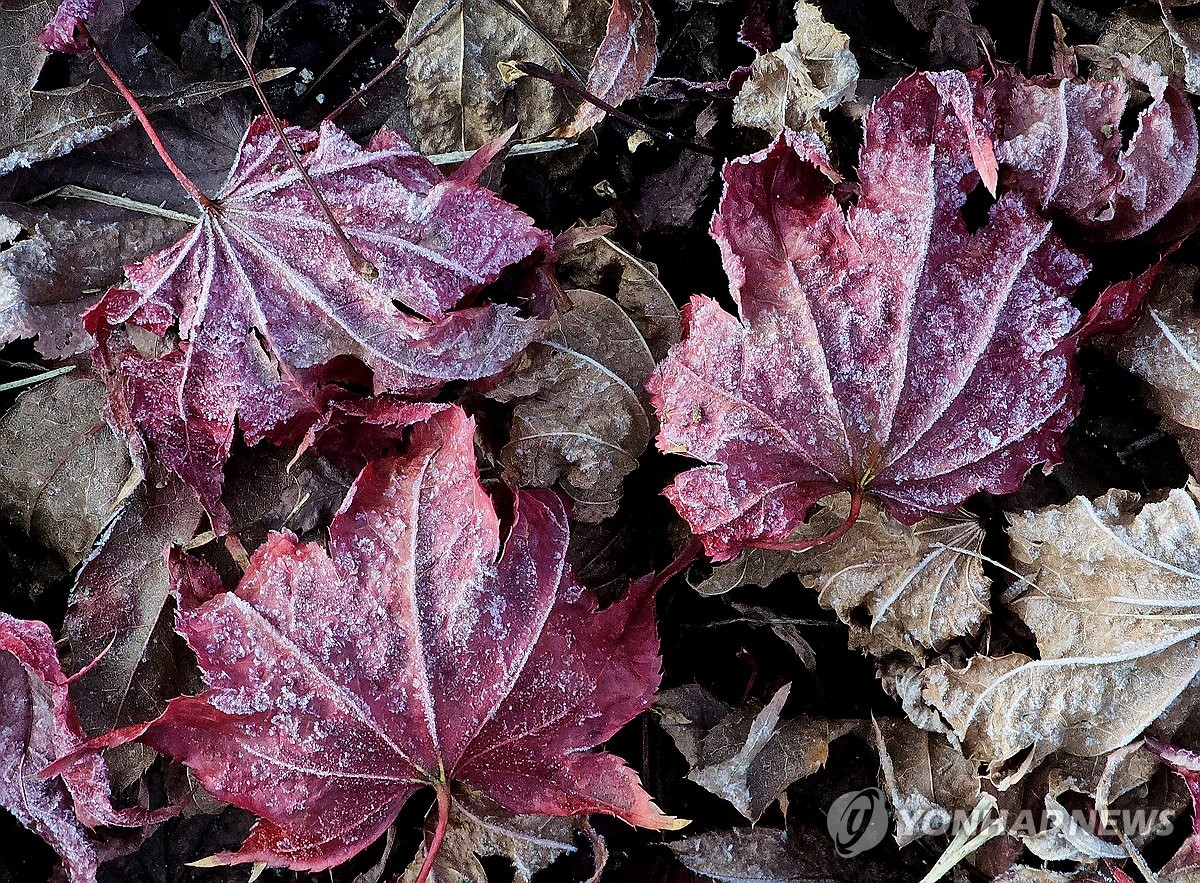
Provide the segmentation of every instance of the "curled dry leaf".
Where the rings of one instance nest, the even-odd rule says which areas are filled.
[[[414,428],[408,453],[374,461],[361,472],[330,528],[329,550],[275,533],[256,551],[236,593],[225,593],[213,569],[188,556],[176,559],[174,577],[180,603],[175,625],[194,651],[209,690],[173,700],[159,719],[93,740],[88,751],[138,740],[185,763],[208,792],[261,816],[242,848],[218,860],[229,863],[259,861],[308,871],[328,868],[356,854],[385,831],[414,792],[433,785],[445,805],[451,781],[473,786],[511,812],[564,816],[602,811],[651,828],[679,827],[680,822],[661,813],[618,757],[592,750],[650,704],[660,677],[652,579],[636,582],[624,598],[602,611],[573,577],[565,560],[568,532],[564,507],[550,492],[519,493],[514,522],[501,549],[499,521],[474,467],[473,423],[455,407]]]
[[[805,0],[797,0],[795,7],[796,27],[790,39],[774,51],[759,55],[751,65],[749,77],[735,97],[732,118],[735,125],[760,129],[774,136],[787,128],[798,131],[820,126],[820,113],[853,98],[859,75],[858,63],[849,49],[849,38],[823,18],[819,7]]]
[[[960,748],[948,741],[943,734],[930,733],[903,719],[886,718],[873,721],[875,741],[880,761],[880,784],[893,809],[893,832],[898,844],[904,846],[927,834],[940,834],[949,829],[956,812],[968,815],[980,799],[980,779],[977,765],[964,757]]]
[[[922,697],[939,710],[972,756],[992,763],[1005,761],[1029,747],[1033,764],[1055,750],[1091,757],[1115,750],[1135,738],[1171,704],[1200,669],[1200,620],[1194,611],[1200,600],[1200,512],[1197,508],[1198,485],[1193,482],[1159,502],[1144,502],[1132,492],[1114,490],[1093,502],[1081,496],[1066,504],[1010,517],[1009,535],[1017,568],[1028,584],[1008,605],[1035,635],[1040,658],[1034,662],[1017,654],[995,659],[976,655],[962,671],[941,662],[922,674]]]
[[[0,504],[0,510],[39,542],[59,553],[72,569],[88,554],[105,524],[109,522],[124,490],[135,480],[125,447],[100,416],[108,392],[103,383],[90,376],[70,374],[52,379],[21,395],[14,406],[0,418]]]
[[[535,336],[541,322],[521,317],[518,307],[491,303],[458,308],[461,301],[548,242],[526,215],[471,180],[447,179],[397,135],[382,129],[364,150],[327,122],[318,134],[292,127],[287,136],[299,145],[304,165],[356,247],[380,273],[370,282],[351,264],[266,118],[259,118],[248,130],[229,178],[194,230],[174,245],[128,268],[128,287],[111,288],[87,317],[87,328],[99,339],[98,360],[113,373],[111,411],[115,424],[130,436],[132,449],[143,460],[142,441],[149,442],[159,461],[195,489],[220,530],[228,519],[220,500],[224,467],[234,435],[235,418],[248,443],[295,440],[321,413],[323,402],[338,392],[321,385],[335,369],[327,365],[342,356],[354,356],[372,369],[376,387],[406,392],[431,391],[447,381],[496,375]],[[167,351],[146,356],[119,331],[124,322],[163,338]]]
[[[616,107],[635,95],[649,80],[656,66],[658,26],[650,0],[613,0],[604,37],[596,53],[587,78],[587,91]],[[599,123],[606,113],[588,101],[579,106],[574,119],[559,133],[564,137],[574,136]]]
[[[862,516],[842,538],[815,551],[820,570],[816,578],[820,604],[832,608],[849,627],[850,644],[880,657],[899,650],[921,660],[929,651],[938,651],[951,640],[974,634],[990,610],[990,581],[984,574],[980,553],[985,535],[982,523],[967,513],[927,518],[910,527],[892,519],[879,509]]]
[[[87,829],[102,826],[140,827],[161,820],[166,815],[112,808],[108,777],[102,759],[89,756],[54,778],[39,779],[38,772],[86,739],[67,694],[67,682],[59,663],[49,628],[41,622],[19,620],[0,612],[0,805],[48,843],[59,854],[71,883],[95,883],[99,859],[95,842]]]
[[[548,133],[571,120],[575,109],[572,101],[554,86],[532,77],[522,77],[512,84],[504,82],[498,64],[510,60],[532,61],[582,82],[604,38],[610,13],[610,0],[581,0],[568,5],[554,0],[525,0],[519,3],[500,3],[495,0],[465,0],[454,5],[428,37],[412,48],[407,60],[408,101],[406,110],[421,150],[426,154],[474,149],[495,138],[515,124],[521,137],[533,138]],[[404,38],[407,43],[444,5],[444,0],[420,0],[412,11]]]
[[[509,440],[500,454],[509,481],[522,487],[560,487],[573,503],[573,516],[593,523],[614,515],[619,504],[624,480],[638,466],[638,458],[652,440],[651,409],[644,385],[656,362],[636,325],[615,301],[593,291],[573,290],[566,292],[542,339],[532,342],[487,396],[503,403],[513,403]]]
[[[160,247],[186,229],[186,221],[130,212],[122,212],[90,203],[78,202],[39,212],[13,204],[0,204],[0,346],[23,338],[37,338],[37,350],[49,359],[65,358],[84,351],[91,344],[80,315],[95,303],[103,289],[121,280],[124,265]]]
[[[781,713],[790,691],[790,684],[778,690],[766,706],[751,704],[733,709],[699,685],[693,684],[662,692],[656,701],[659,721],[690,765],[688,778],[733,805],[744,816],[755,823],[791,784],[818,771],[828,759],[829,743],[850,730],[853,724],[841,724],[802,715],[781,723]]]
[[[530,883],[532,877],[562,856],[575,852],[579,820],[571,817],[517,815],[507,812],[477,792],[463,788],[455,797],[447,830],[428,880],[432,883],[488,883],[488,876],[479,858],[497,856],[511,861],[514,883]],[[402,883],[413,883],[424,861],[425,851],[423,847],[405,872]]]
[[[859,167],[861,197],[845,213],[831,193],[838,178],[816,140],[788,133],[759,154],[726,164],[726,190],[713,224],[741,320],[707,297],[695,297],[685,312],[686,336],[649,381],[662,426],[657,444],[666,452],[683,453],[707,464],[680,474],[666,492],[715,560],[727,560],[745,547],[786,548],[815,501],[841,490],[873,494],[891,515],[907,523],[952,509],[976,491],[1004,492],[1014,489],[1032,464],[1058,460],[1063,432],[1078,408],[1081,389],[1073,369],[1075,310],[1066,297],[1084,277],[1088,266],[1062,243],[1023,193],[1003,193],[980,229],[970,229],[961,213],[967,193],[980,181],[995,182],[997,167],[984,123],[976,115],[973,89],[962,73],[911,75],[883,96],[869,113]]]
[[[1127,239],[1142,234],[1159,224],[1179,202],[1196,176],[1199,146],[1196,117],[1185,94],[1166,79],[1154,65],[1127,58],[1121,76],[1107,81],[1027,79],[1008,69],[983,89],[986,98],[1002,108],[996,157],[1010,169],[1016,186],[1030,193],[1044,213],[1074,224],[1085,237],[1105,241]],[[1123,119],[1137,104],[1131,94],[1131,81],[1148,90],[1151,101],[1137,113],[1137,127],[1126,145],[1120,135]]]

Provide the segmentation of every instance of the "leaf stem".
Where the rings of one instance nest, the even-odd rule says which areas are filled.
[[[450,806],[450,790],[449,783],[444,780],[435,786],[438,814],[437,823],[433,837],[427,849],[426,856],[421,868],[413,883],[425,883],[432,870],[448,827]]]
[[[858,520],[863,500],[863,489],[856,487],[852,492],[849,512],[841,525],[829,533],[816,537],[788,542],[784,541],[776,543],[759,543],[753,544],[758,548],[777,551],[786,551],[797,552],[834,542],[844,536]]]
[[[210,4],[217,15],[230,41],[231,47],[246,71],[255,92],[282,145],[285,149],[293,165],[316,201],[338,240],[349,262],[364,279],[371,281],[378,278],[379,270],[361,254],[347,236],[324,198],[315,185],[287,136],[282,124],[269,105],[266,95],[246,54],[235,35],[228,18],[218,0],[210,0]]]
[[[613,117],[627,124],[643,130],[652,137],[676,144],[694,152],[715,157],[720,156],[714,149],[652,126],[644,121],[622,111],[590,92],[583,86],[572,80],[533,62],[527,61],[502,62],[502,68],[508,68],[520,74],[541,79],[561,89],[568,91],[594,105]]]
[[[137,98],[108,62],[93,39],[85,24],[81,21],[78,26],[97,62],[129,105],[161,159],[188,195],[205,211],[213,211],[214,203],[178,166],[169,154]]]
[[[653,585],[653,590],[656,591],[698,559],[703,550],[703,545],[698,538],[692,537],[688,544],[683,547],[671,563],[656,576]]]

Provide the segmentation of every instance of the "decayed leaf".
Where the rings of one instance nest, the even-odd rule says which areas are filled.
[[[858,174],[862,195],[846,214],[830,193],[837,176],[816,140],[786,133],[770,149],[725,166],[726,191],[713,225],[742,320],[727,313],[713,300],[696,296],[685,312],[686,336],[649,381],[662,425],[659,448],[685,454],[708,464],[679,475],[667,493],[716,561],[729,559],[746,546],[785,548],[815,501],[842,489],[872,493],[892,516],[910,524],[933,512],[950,511],[978,490],[1013,490],[1032,463],[1057,461],[1064,431],[1078,407],[1081,390],[1072,366],[1077,313],[1065,296],[1083,279],[1088,266],[1062,243],[1022,193],[1003,193],[982,228],[970,230],[960,210],[975,182],[996,180],[991,141],[974,113],[973,89],[961,73],[910,76],[881,98],[868,116]]]
[[[479,859],[488,856],[504,857],[512,863],[514,883],[529,883],[534,874],[546,868],[559,857],[575,851],[578,820],[573,818],[516,815],[506,812],[478,793],[463,789],[453,804],[448,829],[428,879],[432,883],[488,883],[488,876]],[[427,853],[422,847],[405,872],[402,883],[413,883]]]
[[[590,290],[567,291],[543,338],[531,344],[487,396],[513,406],[509,439],[500,455],[510,482],[523,487],[560,487],[573,502],[573,516],[592,523],[614,515],[618,507],[624,479],[638,466],[638,458],[652,440],[651,407],[643,386],[655,366],[655,359],[632,320],[615,301]]]
[[[189,683],[180,674],[168,601],[170,582],[164,550],[190,541],[200,523],[201,509],[194,493],[177,481],[148,480],[127,503],[78,573],[63,629],[71,644],[71,669],[85,669],[70,685],[85,730],[94,735],[153,718],[162,712],[168,699],[180,694]]]
[[[0,804],[58,852],[71,883],[95,883],[99,859],[88,829],[103,825],[138,827],[161,819],[164,815],[132,810],[115,810],[110,803],[108,778],[100,757],[85,758],[58,777],[41,780],[37,772],[77,746],[85,738],[67,694],[66,680],[58,661],[49,628],[41,622],[17,620],[0,611]]]
[[[1135,493],[1114,490],[1093,502],[1081,496],[1066,504],[1010,517],[1009,533],[1017,568],[1029,581],[1024,591],[1008,604],[1036,636],[1040,659],[1032,662],[1016,654],[999,659],[977,656],[960,672],[943,663],[924,672],[922,696],[939,710],[973,756],[991,762],[1004,761],[1030,746],[1034,763],[1058,748],[1082,756],[1098,756],[1128,743],[1160,715],[1200,670],[1200,620],[1194,611],[1200,599],[1200,515],[1196,501],[1200,486],[1190,483],[1159,502],[1143,503]]]
[[[596,52],[586,83],[588,91],[616,107],[633,96],[649,81],[657,62],[657,23],[650,0],[613,0],[604,38]],[[589,101],[580,105],[573,120],[561,133],[565,137],[576,135],[599,123],[606,114]]]
[[[836,542],[820,548],[816,556],[821,570],[815,579],[822,605],[832,608],[848,626],[850,644],[880,657],[899,650],[919,659],[953,639],[974,634],[989,612],[990,580],[984,575],[980,553],[986,532],[978,520],[967,514],[928,517],[910,527],[895,521],[879,510],[865,514]]]
[[[790,692],[790,684],[778,690],[766,706],[749,704],[734,710],[699,685],[693,684],[662,692],[656,701],[659,720],[691,767],[687,778],[732,804],[742,815],[754,822],[795,782],[818,771],[828,758],[829,743],[849,731],[849,726],[803,715],[781,723],[781,712]]]
[[[772,52],[758,56],[752,64],[749,77],[735,98],[732,118],[735,125],[760,129],[774,135],[786,129],[799,130],[811,128],[820,121],[819,114],[852,98],[857,85],[859,70],[857,62],[849,48],[849,38],[824,20],[818,7],[807,0],[797,0],[795,7],[796,27],[790,40]]]
[[[975,25],[972,19],[971,6],[966,0],[893,0],[894,5],[914,27],[930,35],[928,51],[929,67],[936,68],[951,66],[966,70],[977,68],[983,59],[980,47],[981,37],[987,40],[987,32]]]
[[[110,520],[123,489],[132,482],[131,465],[123,443],[104,422],[101,413],[107,394],[104,384],[89,376],[69,374],[42,384],[23,394],[0,421],[0,509],[39,542],[59,553],[72,569],[87,555],[104,525]]]
[[[461,300],[546,243],[544,236],[523,213],[472,181],[444,177],[391,131],[380,131],[365,151],[327,122],[318,134],[292,128],[288,136],[300,145],[305,166],[357,248],[380,272],[369,282],[351,264],[265,117],[248,130],[230,177],[196,228],[178,243],[128,269],[129,288],[111,288],[87,317],[88,329],[98,337],[101,361],[114,372],[111,410],[115,423],[134,438],[149,441],[159,461],[195,489],[220,529],[228,519],[220,501],[222,473],[237,422],[248,442],[292,440],[317,417],[330,393],[319,388],[331,360],[352,355],[373,369],[376,387],[410,392],[431,390],[450,379],[485,377],[499,372],[533,337],[541,322],[520,317],[516,307],[491,303],[456,309]],[[166,353],[145,355],[117,329],[125,322],[164,338]]]
[[[455,5],[429,36],[413,48],[407,59],[408,112],[420,148],[425,154],[473,149],[493,139],[515,124],[522,138],[546,134],[572,119],[574,103],[558,89],[536,78],[524,77],[509,85],[503,79],[497,64],[511,60],[532,61],[583,81],[603,38],[610,12],[610,0],[583,0],[568,5],[550,0],[523,0],[518,4],[499,3],[494,0],[466,0]],[[408,41],[443,7],[443,0],[420,0],[411,14],[404,40]]]
[[[894,810],[893,834],[901,847],[927,834],[939,834],[948,830],[955,812],[968,813],[977,805],[980,795],[980,780],[976,764],[967,760],[959,749],[940,734],[932,734],[902,719],[887,718],[874,720],[875,743],[879,753],[881,786]]]
[[[1107,348],[1113,352],[1118,362],[1146,382],[1152,407],[1173,424],[1172,428],[1180,438],[1182,450],[1194,473],[1200,472],[1200,447],[1196,443],[1200,425],[1200,316],[1194,307],[1194,293],[1200,285],[1200,269],[1190,264],[1173,264],[1167,266],[1148,297],[1145,312],[1133,328],[1111,341]]]
[[[985,88],[1003,108],[996,156],[1012,170],[1016,185],[1030,193],[1047,215],[1068,220],[1088,237],[1105,241],[1130,238],[1152,229],[1178,203],[1196,175],[1199,150],[1196,117],[1185,94],[1168,82],[1155,65],[1127,58],[1121,77],[1109,81],[1030,80],[1008,70]],[[1121,134],[1122,119],[1131,110],[1130,80],[1149,90],[1151,102],[1138,113],[1136,130],[1125,146]]]
[[[474,467],[473,423],[455,407],[414,428],[408,454],[376,460],[363,470],[330,528],[330,551],[275,533],[256,551],[236,593],[224,593],[212,568],[186,556],[176,561],[177,627],[194,651],[210,690],[174,700],[160,719],[92,741],[92,749],[138,740],[185,762],[208,792],[261,816],[241,850],[221,857],[224,862],[258,861],[310,870],[329,868],[355,854],[385,831],[409,797],[425,784],[445,789],[449,780],[473,786],[510,811],[560,816],[603,811],[657,829],[679,825],[656,808],[632,772],[613,755],[591,751],[650,703],[660,675],[651,579],[641,580],[619,601],[601,612],[566,566],[567,524],[562,502],[545,491],[518,494],[515,520],[501,551],[498,519]]]
[[[1167,30],[1158,6],[1147,4],[1118,9],[1107,20],[1103,31],[1097,40],[1097,45],[1102,54],[1093,65],[1093,77],[1107,79],[1119,75],[1121,69],[1119,57],[1136,55],[1146,61],[1158,64],[1164,74],[1182,81],[1185,75],[1185,58]],[[1188,19],[1178,23],[1185,33],[1200,34],[1195,21]]]
[[[740,587],[767,587],[787,574],[815,574],[820,566],[810,557],[791,552],[756,549],[747,549],[729,561],[715,566],[710,574],[694,583],[692,587],[701,595],[710,596],[725,594]]]

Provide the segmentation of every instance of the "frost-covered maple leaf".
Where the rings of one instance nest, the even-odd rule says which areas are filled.
[[[43,622],[20,620],[0,612],[0,805],[44,839],[61,856],[67,877],[74,883],[94,883],[100,859],[96,844],[87,829],[102,826],[138,827],[162,820],[172,812],[147,813],[137,809],[117,810],[111,805],[109,778],[102,759],[89,756],[63,770],[60,778],[38,779],[39,770],[85,741],[49,629]]]
[[[1033,464],[1057,462],[1064,430],[1077,412],[1081,391],[1072,366],[1078,313],[1067,297],[1086,275],[1087,263],[1063,243],[1024,192],[1003,192],[978,230],[964,217],[964,202],[980,181],[995,186],[997,169],[991,138],[967,77],[950,72],[909,76],[881,98],[869,114],[858,170],[861,194],[847,211],[831,195],[837,177],[818,141],[788,132],[763,152],[727,164],[723,198],[712,226],[741,316],[732,316],[711,298],[695,297],[685,312],[686,335],[649,382],[662,425],[659,446],[706,462],[679,475],[666,493],[716,560],[728,559],[747,546],[783,548],[816,501],[839,490],[873,494],[892,515],[909,524],[930,513],[948,511],[977,491],[1010,492]]]
[[[100,344],[100,358],[113,373],[112,416],[127,434],[150,441],[159,460],[195,489],[220,526],[225,520],[219,492],[236,420],[248,442],[291,440],[320,414],[329,393],[319,388],[331,360],[350,355],[373,369],[376,388],[408,393],[433,390],[448,380],[481,378],[497,373],[536,335],[540,322],[522,317],[516,307],[492,303],[460,307],[466,298],[549,241],[527,216],[468,177],[447,179],[396,134],[383,129],[364,150],[328,122],[316,133],[294,128],[287,130],[308,173],[355,247],[380,273],[368,281],[347,259],[338,238],[265,117],[250,126],[228,179],[193,231],[169,248],[127,268],[128,286],[110,289],[85,320]],[[165,338],[160,351],[145,353],[120,328],[124,322]],[[474,172],[487,163],[467,163]]]
[[[660,678],[652,580],[637,582],[623,599],[602,611],[573,577],[566,561],[568,526],[562,502],[550,492],[519,492],[514,522],[502,546],[496,511],[477,478],[472,423],[459,408],[448,408],[415,427],[407,453],[374,461],[361,472],[331,526],[329,550],[274,533],[254,555],[236,593],[224,593],[212,568],[186,556],[176,561],[175,580],[182,601],[176,626],[195,652],[209,689],[198,696],[178,698],[156,722],[113,732],[92,746],[139,740],[186,763],[207,790],[262,817],[240,850],[223,861],[260,861],[302,869],[323,869],[351,857],[386,830],[411,795],[432,784],[445,807],[451,780],[479,789],[509,811],[558,816],[601,811],[652,829],[678,826],[654,805],[631,770],[612,754],[590,751],[650,704]]]

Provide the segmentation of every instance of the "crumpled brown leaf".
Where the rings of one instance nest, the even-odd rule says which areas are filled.
[[[930,733],[901,718],[884,718],[873,721],[876,748],[879,754],[881,787],[893,809],[893,834],[901,847],[927,834],[941,833],[948,829],[955,812],[969,813],[977,804],[980,796],[980,781],[976,764],[967,760],[959,749],[940,734]]]
[[[975,655],[964,669],[956,669],[943,659],[909,683],[963,741],[968,756],[998,764],[1029,748],[1024,765],[1033,766],[1055,750],[1091,757],[1117,749],[1137,736],[1175,700],[1200,669],[1200,560],[1200,510],[1196,509],[1200,486],[1191,481],[1159,502],[1144,502],[1133,492],[1114,490],[1092,502],[1081,496],[1068,503],[1010,517],[1009,534],[1016,570],[1026,578],[1007,603],[1036,637],[1040,658],[1036,661],[1017,653],[997,658]]]
[[[689,684],[660,693],[655,706],[662,726],[691,766],[688,778],[733,805],[744,816],[755,823],[791,784],[818,771],[828,759],[829,743],[854,729],[855,723],[836,722],[804,715],[781,722],[781,713],[790,691],[790,684],[779,689],[765,707],[751,703],[734,710],[698,684]]]
[[[108,394],[103,383],[90,376],[70,374],[46,382],[24,393],[0,421],[0,510],[39,542],[59,553],[70,568],[76,566],[88,553],[104,525],[111,519],[114,505],[133,476],[126,448],[100,416]]]
[[[607,0],[578,0],[569,4],[543,0],[524,0],[511,6],[524,12],[537,31],[496,0],[463,0],[412,50],[407,59],[408,102],[407,111],[418,148],[425,154],[475,149],[516,124],[519,137],[535,137],[551,131],[570,120],[575,110],[573,102],[554,86],[532,77],[523,77],[508,85],[501,76],[498,63],[511,60],[531,61],[583,82],[593,57],[604,36],[611,3]],[[411,15],[404,39],[407,43],[438,11],[444,0],[419,0]],[[408,131],[400,120],[390,120],[389,125]],[[560,59],[551,48],[550,40],[564,56]]]
[[[797,0],[795,8],[796,26],[791,39],[772,52],[758,56],[752,64],[749,78],[735,97],[732,118],[736,126],[760,129],[774,136],[786,128],[799,131],[818,124],[820,112],[831,109],[853,97],[859,74],[858,64],[849,48],[849,38],[823,19],[820,8],[806,0]]]
[[[48,359],[62,359],[83,351],[92,344],[79,317],[98,300],[105,289],[123,279],[125,263],[132,263],[176,238],[188,225],[186,221],[118,209],[86,201],[70,201],[53,209],[37,210],[14,204],[0,203],[0,346],[18,339],[38,337],[37,350]]]
[[[433,868],[428,878],[429,883],[488,883],[488,876],[479,858],[493,856],[505,857],[512,863],[514,883],[529,883],[533,875],[547,867],[558,858],[576,850],[576,834],[580,825],[579,817],[552,817],[509,813],[478,792],[464,787],[456,796],[451,808],[449,825]],[[422,846],[398,883],[412,883],[425,860],[426,848]]]
[[[816,551],[820,570],[816,580],[821,605],[832,608],[849,627],[850,644],[880,657],[899,650],[919,659],[953,639],[974,634],[989,612],[990,581],[984,574],[980,554],[985,532],[978,520],[967,514],[929,517],[908,528],[878,510],[866,512],[842,539]]]

